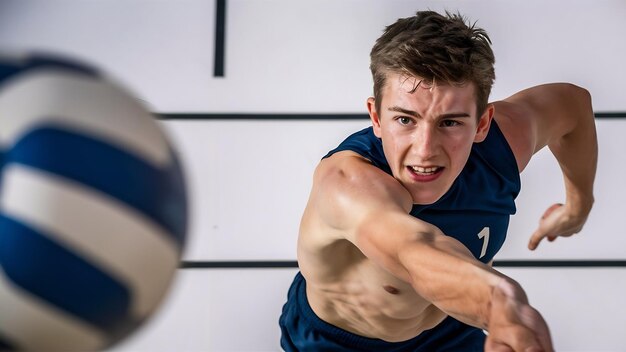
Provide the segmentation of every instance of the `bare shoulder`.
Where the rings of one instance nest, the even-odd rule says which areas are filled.
[[[576,110],[591,102],[589,94],[585,89],[569,83],[552,83],[532,87],[521,91],[503,100],[494,102],[495,112],[494,118],[503,133],[515,155],[520,172],[524,169],[530,160],[532,155],[549,143],[549,136],[555,135],[554,131],[566,131],[573,127],[573,120],[566,118]]]
[[[583,100],[589,96],[589,92],[585,89],[576,85],[569,83],[549,83],[528,88],[518,92],[503,100],[521,106],[531,111],[539,111],[547,109],[556,112],[560,109],[568,109],[575,108],[576,102]]]
[[[526,167],[532,157],[535,143],[534,138],[533,127],[529,117],[528,110],[522,105],[506,101],[498,101],[493,103],[495,110],[494,119],[509,145],[516,159],[517,165],[520,172]]]
[[[372,222],[385,223],[389,213],[396,214],[396,217],[410,217],[409,213],[412,206],[412,198],[403,186],[391,176],[373,165],[370,161],[352,151],[342,151],[322,160],[315,171],[311,193],[300,224],[298,244],[298,259],[300,268],[307,280],[314,279],[318,282],[331,280],[343,270],[369,256],[359,245],[363,240],[363,228],[374,228]]]
[[[343,232],[348,232],[359,222],[360,218],[381,209],[396,209],[408,213],[412,206],[412,198],[406,189],[390,175],[381,170],[363,157],[352,151],[343,151],[321,161],[315,171],[310,199],[307,208],[313,207],[320,217],[327,225]]]

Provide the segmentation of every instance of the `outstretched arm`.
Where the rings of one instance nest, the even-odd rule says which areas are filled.
[[[516,351],[535,346],[547,351],[552,350],[548,329],[541,315],[529,305],[525,293],[516,282],[477,260],[465,246],[454,238],[444,235],[438,228],[409,215],[412,205],[412,198],[397,180],[370,164],[364,159],[350,152],[341,152],[323,161],[316,171],[313,196],[309,204],[314,204],[326,223],[359,248],[363,254],[395,276],[411,284],[417,293],[446,313],[468,324],[490,331],[488,347],[509,346]]]
[[[548,208],[541,219],[538,228],[530,238],[529,249],[534,250],[544,238],[552,241],[559,236],[570,236],[580,231],[586,221],[594,201],[593,190],[597,161],[597,140],[590,94],[582,88],[569,84],[558,83],[538,86],[524,90],[500,102],[494,103],[496,111],[496,119],[516,156],[520,171],[524,169],[533,154],[547,146],[555,156],[563,173],[566,193],[565,204],[555,204]]]

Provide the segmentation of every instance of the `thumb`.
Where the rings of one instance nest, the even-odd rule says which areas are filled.
[[[532,235],[529,242],[528,247],[531,250],[535,250],[538,246],[539,244],[547,235],[540,225],[540,227],[532,234]]]
[[[549,226],[546,226],[548,217],[557,209],[558,209],[564,205],[561,203],[555,203],[548,208],[541,217],[539,227],[532,235],[529,242],[528,247],[531,250],[535,250],[538,246],[541,241],[546,237],[552,242],[557,237],[553,234],[549,233]]]
[[[515,352],[512,348],[505,344],[500,342],[495,341],[494,339],[487,336],[484,348],[485,352]]]

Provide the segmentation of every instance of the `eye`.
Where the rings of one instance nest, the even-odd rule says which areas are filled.
[[[402,117],[398,117],[397,120],[402,125],[409,125],[412,121],[409,117],[405,117],[401,116]]]
[[[451,127],[459,125],[461,125],[461,123],[455,120],[444,120],[441,122],[441,126],[446,127]]]

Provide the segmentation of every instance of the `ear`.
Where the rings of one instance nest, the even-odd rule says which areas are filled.
[[[371,121],[372,121],[373,131],[376,136],[376,137],[381,138],[381,131],[380,116],[379,116],[377,111],[376,110],[375,98],[370,96],[367,100],[367,107]]]
[[[493,104],[488,104],[488,105],[483,114],[480,118],[478,122],[476,136],[475,134],[474,142],[477,143],[484,141],[489,131],[491,122],[493,118],[495,112],[495,108]]]

